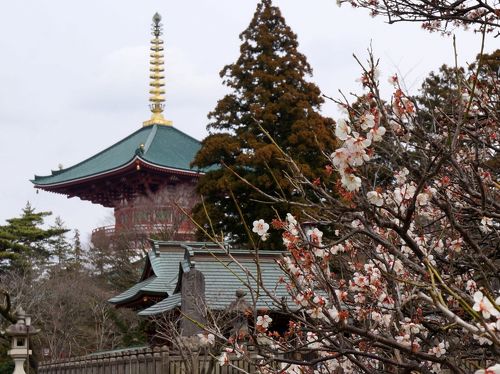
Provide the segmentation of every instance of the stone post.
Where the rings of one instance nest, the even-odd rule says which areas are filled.
[[[181,332],[182,336],[190,337],[203,331],[199,324],[205,324],[206,312],[205,289],[205,282],[203,274],[192,266],[189,271],[182,275],[181,300],[181,311],[183,315],[181,322]]]

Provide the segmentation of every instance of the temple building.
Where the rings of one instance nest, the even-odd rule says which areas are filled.
[[[150,63],[150,102],[151,118],[143,123],[142,127],[133,133],[99,153],[73,166],[52,172],[49,176],[36,176],[32,181],[36,188],[65,195],[69,198],[74,197],[107,207],[114,208],[115,225],[95,229],[92,234],[93,241],[100,236],[110,237],[117,234],[130,235],[131,240],[143,239],[153,235],[162,239],[177,240],[194,240],[194,226],[183,212],[189,212],[198,200],[195,190],[196,183],[202,171],[191,168],[190,164],[200,147],[200,142],[177,129],[163,115],[165,98],[164,81],[164,62],[161,17],[157,12],[153,18]]]
[[[183,336],[191,336],[199,332],[210,310],[230,316],[227,334],[242,331],[255,312],[270,311],[278,327],[284,330],[288,321],[273,312],[289,298],[283,279],[284,274],[277,261],[282,256],[281,252],[260,250],[257,257],[254,250],[223,247],[208,243],[195,242],[195,228],[187,215],[199,200],[195,190],[197,181],[204,171],[191,168],[191,163],[201,146],[200,142],[177,129],[163,115],[165,100],[163,46],[160,14],[155,14],[152,27],[150,79],[150,100],[151,118],[143,123],[141,128],[97,154],[71,167],[55,171],[46,176],[36,176],[31,182],[39,189],[85,200],[114,209],[115,222],[114,226],[95,229],[92,235],[92,242],[119,235],[134,243],[140,241],[147,246],[145,261],[137,264],[144,265],[142,273],[135,285],[109,300],[114,306],[133,309],[141,316],[152,319],[161,315],[174,319],[182,315],[179,328]]]
[[[206,323],[207,312],[224,313],[228,317],[227,334],[231,330],[244,328],[253,311],[266,311],[273,316],[275,328],[285,329],[288,321],[275,312],[279,305],[290,304],[289,295],[285,284],[282,280],[285,275],[276,261],[284,254],[278,251],[259,250],[257,262],[255,251],[244,248],[223,248],[212,243],[159,241],[153,240],[151,244],[152,248],[146,257],[142,273],[137,283],[125,291],[109,300],[112,305],[136,310],[139,316],[148,318],[163,315],[173,320],[182,315],[178,329],[183,336],[191,336],[202,331],[199,326]],[[295,305],[287,305],[293,309]]]

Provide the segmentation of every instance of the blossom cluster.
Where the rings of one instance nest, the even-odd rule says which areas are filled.
[[[365,71],[361,81],[366,91],[354,105],[344,104],[348,118],[338,120],[334,128],[340,146],[330,154],[328,169],[338,171],[338,182],[329,186],[315,184],[308,200],[302,203],[306,224],[290,213],[271,225],[260,218],[253,223],[253,231],[265,241],[271,227],[280,231],[286,253],[278,263],[285,274],[282,280],[289,293],[289,300],[276,300],[276,307],[290,319],[287,332],[273,332],[270,315],[259,315],[255,322],[256,345],[260,345],[264,361],[260,367],[262,373],[328,373],[340,370],[347,373],[405,370],[419,372],[457,371],[475,356],[486,358],[484,362],[476,362],[477,373],[497,373],[496,353],[500,346],[500,291],[498,287],[498,238],[500,231],[498,189],[497,151],[500,147],[497,134],[498,113],[484,81],[472,87],[465,82],[463,86],[470,94],[458,107],[467,112],[457,117],[429,112],[420,113],[415,102],[401,90],[397,75],[389,78],[395,92],[390,100],[381,100],[378,93],[378,77],[373,63]],[[272,366],[282,352],[295,352],[294,359]],[[304,181],[304,175],[295,175],[296,181]]]

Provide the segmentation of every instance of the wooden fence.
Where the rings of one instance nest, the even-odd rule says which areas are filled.
[[[228,366],[220,366],[215,358],[200,352],[189,353],[191,367],[187,367],[184,359],[177,351],[173,351],[166,347],[156,347],[152,349],[150,348],[131,349],[54,361],[41,363],[38,369],[38,374],[226,374],[257,373],[255,366],[245,360],[229,355],[230,363],[244,371]],[[461,364],[461,369],[471,373],[480,368],[484,368],[493,364],[482,360],[469,360]],[[449,370],[443,369],[442,374],[450,374]],[[258,360],[257,355],[253,354],[251,358]]]
[[[220,366],[216,359],[206,354],[190,354],[191,369],[187,367],[184,358],[177,352],[172,351],[167,347],[133,349],[79,357],[68,359],[41,363],[38,369],[38,374],[234,374],[243,372],[230,366]],[[230,363],[235,366],[249,373],[256,373],[255,367],[247,361],[229,355]]]

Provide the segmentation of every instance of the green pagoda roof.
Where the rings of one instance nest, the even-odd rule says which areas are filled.
[[[199,170],[191,168],[190,164],[201,146],[199,141],[171,126],[157,125],[143,127],[132,134],[99,153],[75,165],[65,169],[54,171],[48,176],[36,176],[32,181],[36,186],[42,189],[75,183],[97,178],[113,173],[138,163],[146,165],[157,170],[164,170],[182,174],[199,174]]]

